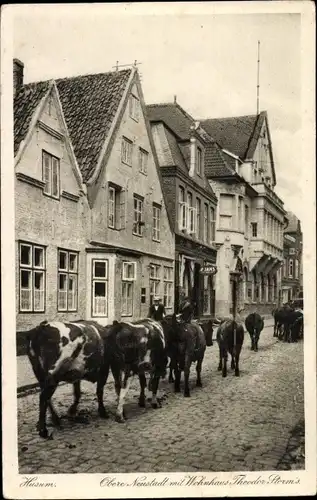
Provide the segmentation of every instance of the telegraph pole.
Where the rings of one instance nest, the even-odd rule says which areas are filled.
[[[258,41],[258,51],[257,68],[257,116],[259,113],[259,99],[260,81],[260,41]]]

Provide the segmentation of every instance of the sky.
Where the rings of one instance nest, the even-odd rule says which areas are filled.
[[[138,67],[141,74],[143,91],[146,103],[172,102],[175,94],[179,104],[195,118],[212,118],[256,114],[257,57],[258,43],[260,40],[260,111],[267,111],[272,142],[277,182],[276,193],[284,200],[286,210],[292,210],[299,218],[303,217],[301,147],[301,47],[300,14],[220,14],[211,9],[206,13],[186,14],[185,7],[180,15],[137,15],[126,10],[118,15],[118,4],[104,5],[82,9],[77,5],[72,8],[64,9],[59,5],[25,9],[16,14],[14,20],[14,56],[24,62],[25,82],[85,74],[112,71],[117,61],[121,64],[131,64],[136,60],[141,63]]]

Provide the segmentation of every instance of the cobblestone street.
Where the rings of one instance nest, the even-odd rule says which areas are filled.
[[[265,327],[261,335],[258,354],[250,350],[250,339],[246,333],[240,361],[241,375],[237,379],[229,366],[228,377],[223,379],[217,370],[218,358],[218,345],[207,348],[202,375],[203,389],[195,388],[196,371],[193,365],[191,372],[192,393],[190,398],[184,398],[182,394],[174,394],[172,385],[166,380],[162,382],[161,389],[166,395],[161,409],[153,410],[149,404],[146,410],[138,407],[138,380],[133,380],[126,404],[127,423],[119,424],[114,421],[115,397],[113,385],[109,383],[105,389],[105,404],[112,414],[108,420],[98,419],[94,385],[87,383],[82,384],[83,393],[80,406],[82,417],[89,416],[89,421],[70,422],[65,416],[62,429],[53,429],[53,440],[42,440],[35,429],[38,418],[38,393],[18,398],[18,441],[20,473],[100,473],[145,471],[149,472],[275,470],[284,455],[293,429],[304,416],[303,369],[303,343],[288,344],[282,343],[273,338],[273,327]],[[72,400],[72,386],[65,385],[58,388],[54,396],[55,405],[61,416],[65,414]]]

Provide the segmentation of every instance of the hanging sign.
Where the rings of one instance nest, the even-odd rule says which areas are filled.
[[[206,264],[202,266],[200,270],[201,273],[207,275],[213,275],[217,273],[217,267],[214,265],[210,264]]]

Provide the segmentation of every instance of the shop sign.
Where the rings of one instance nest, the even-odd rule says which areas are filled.
[[[215,265],[210,264],[206,264],[201,268],[200,272],[203,274],[209,275],[213,275],[217,273],[217,269]]]

